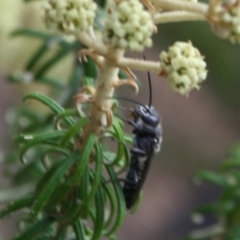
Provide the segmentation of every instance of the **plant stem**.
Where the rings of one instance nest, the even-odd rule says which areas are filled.
[[[131,69],[144,71],[148,71],[158,73],[162,72],[161,71],[161,63],[159,62],[150,61],[146,61],[138,59],[133,59],[127,58],[121,57],[123,58],[119,58],[119,59],[117,62],[117,66],[121,68],[127,67]]]
[[[89,48],[93,49],[101,55],[106,55],[108,51],[107,47],[99,40],[97,39],[95,39],[91,37],[86,33],[81,33],[78,37],[79,41],[81,42]]]
[[[155,24],[164,23],[174,22],[189,21],[206,21],[206,17],[204,15],[196,13],[192,13],[184,11],[174,11],[172,12],[167,12],[159,13],[154,15],[154,22]]]
[[[116,49],[113,51],[109,50],[112,54],[105,57],[105,58],[98,67],[99,67],[99,76],[97,80],[96,88],[96,92],[93,100],[90,114],[91,124],[87,126],[83,135],[84,140],[90,132],[94,132],[96,135],[100,135],[103,129],[111,125],[112,121],[111,116],[112,118],[111,106],[112,108],[112,99],[115,87],[115,85],[118,80],[118,76],[119,68],[116,64],[117,59],[122,57],[125,51]]]
[[[190,12],[195,13],[201,14],[202,15],[206,15],[208,9],[208,5],[204,3],[196,3],[183,1],[175,0],[153,0],[154,5],[162,9],[167,10],[181,10]]]

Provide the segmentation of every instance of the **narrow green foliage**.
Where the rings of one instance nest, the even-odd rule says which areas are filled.
[[[43,142],[47,142],[48,140],[57,139],[60,137],[64,136],[66,134],[66,130],[61,130],[63,131],[50,131],[41,133],[33,134],[23,134],[17,135],[14,139],[15,142],[18,143],[26,143],[24,144],[31,142],[35,142],[39,143]]]
[[[21,149],[19,155],[21,162],[25,163],[25,161],[24,157],[27,151],[31,148],[37,145],[42,144],[48,146],[52,145],[50,146],[57,147],[54,149],[57,149],[58,145],[58,138],[62,136],[67,132],[63,131],[55,131],[51,132],[48,132],[36,135],[35,136],[31,135],[25,135],[19,136],[14,140],[19,141],[26,141],[26,142]]]
[[[55,170],[52,175],[45,184],[45,185],[37,197],[32,208],[33,213],[36,214],[40,212],[44,207],[47,203],[47,202],[51,195],[58,185],[61,180],[62,180],[64,176],[77,160],[79,160],[80,154],[79,152],[74,152],[74,153],[63,161]]]
[[[84,77],[82,81],[82,86],[88,86],[95,87],[95,84],[93,78],[88,77]]]
[[[83,118],[81,119],[74,125],[70,128],[62,138],[60,141],[60,146],[64,147],[71,139],[72,138],[78,134],[79,134],[79,130],[83,128],[88,122],[88,119],[87,118]]]
[[[60,232],[59,230],[56,236],[55,237],[56,240],[65,240],[66,238],[66,229],[65,228],[61,228]]]
[[[65,57],[69,54],[69,51],[72,51],[75,47],[74,45],[66,49],[60,49],[60,50],[54,54],[54,56],[44,63],[36,72],[35,78],[39,78],[43,76],[47,71],[51,69],[53,65],[54,65],[61,59]]]
[[[239,191],[240,187],[240,173],[238,169],[240,165],[239,158],[240,146],[236,144],[236,146],[232,148],[228,155],[227,160],[223,162],[220,166],[219,170],[215,172],[211,171],[201,171],[197,176],[201,179],[211,183],[221,188],[221,193],[219,198],[216,202],[203,205],[196,208],[195,213],[205,215],[210,215],[214,216],[217,220],[216,224],[209,228],[210,230],[205,231],[205,229],[201,230],[198,230],[198,234],[194,234],[194,232],[190,235],[188,239],[209,240],[220,237],[219,239],[234,240],[240,239],[240,209],[239,205],[240,197]],[[195,235],[200,237],[196,238]]]
[[[232,168],[240,167],[240,158],[230,158],[232,159],[228,159],[222,163],[221,162],[220,169],[220,170],[224,171],[226,170],[230,170]]]
[[[25,96],[23,100],[24,102],[29,99],[34,99],[42,103],[48,107],[55,113],[60,113],[64,112],[64,108],[50,98],[45,95],[41,93],[37,93],[37,92],[35,93],[31,93]]]
[[[136,213],[136,212],[140,206],[143,196],[143,192],[141,190],[140,193],[136,202],[132,208],[131,207],[130,213],[132,214]]]
[[[91,203],[91,202],[96,194],[97,190],[99,187],[101,183],[102,168],[103,160],[103,152],[101,144],[96,144],[95,151],[96,151],[96,155],[95,168],[93,172],[94,172],[94,177],[93,175],[92,180],[91,189],[86,199],[86,203]]]
[[[51,153],[58,153],[58,154],[60,153],[66,156],[69,156],[70,155],[70,151],[68,149],[56,146],[48,148],[44,151],[44,153],[42,157],[43,158],[44,158]]]
[[[100,239],[101,235],[102,235],[104,224],[104,208],[105,210],[104,201],[103,192],[101,188],[99,188],[96,195],[95,199],[96,211],[96,217],[94,223],[94,232],[92,236],[91,240],[96,240]]]
[[[78,184],[81,178],[87,164],[89,160],[90,153],[91,153],[96,142],[96,137],[94,134],[90,134],[84,146],[83,147],[81,154],[81,161],[78,161],[77,165],[76,166],[75,171],[72,178],[71,179],[71,185],[75,185]]]
[[[213,183],[221,187],[227,187],[227,183],[223,176],[217,173],[207,170],[203,170],[201,171],[196,175],[196,179],[198,179],[208,181]]]
[[[44,32],[33,29],[22,28],[17,30],[16,30],[11,33],[12,38],[13,37],[20,36],[26,36],[30,37],[39,38],[44,40],[48,39],[53,36],[52,35]]]
[[[24,208],[29,207],[33,204],[34,200],[34,197],[32,196],[28,196],[30,197],[27,197],[20,199],[17,200],[12,203],[11,203],[6,207],[0,211],[0,218],[4,218],[6,216],[14,212]]]
[[[107,170],[113,185],[116,196],[117,202],[117,204],[116,219],[112,226],[105,234],[107,236],[108,236],[116,232],[116,231],[121,225],[124,219],[126,211],[126,208],[124,199],[121,187],[116,174],[114,170],[111,166],[106,166],[106,168]]]
[[[72,188],[70,184],[69,183],[69,177],[67,177],[66,181],[62,183],[59,183],[59,184],[54,191],[50,197],[46,206],[46,211],[49,210],[49,211],[55,207],[60,203],[66,198],[67,198],[67,194],[71,191]]]
[[[123,131],[118,121],[114,121],[113,126],[113,127],[115,134],[115,138],[119,141],[118,145],[118,149],[116,154],[116,158],[113,161],[111,165],[115,165],[120,161],[123,156],[124,150],[124,144]]]
[[[89,217],[89,206],[86,206],[86,205],[88,202],[86,200],[88,196],[89,192],[90,187],[91,189],[90,180],[90,167],[88,166],[86,166],[86,168],[81,180],[81,188],[79,190],[79,196],[82,201],[85,201],[82,204],[80,211],[77,213],[80,215],[81,219],[86,219],[86,221]]]
[[[65,108],[73,104],[73,96],[79,91],[79,87],[88,86],[95,87],[95,79],[97,75],[97,68],[92,60],[80,64],[76,53],[83,46],[77,41],[71,42],[53,35],[39,31],[24,28],[13,32],[12,36],[29,37],[40,41],[40,45],[26,62],[25,67],[20,74],[12,74],[8,77],[12,82],[25,83],[28,76],[32,76],[31,81],[44,84],[51,90],[57,91],[58,102],[57,102],[41,93],[30,93],[23,100],[35,100],[41,103],[51,110],[51,113],[39,113],[33,110],[23,109],[17,114],[16,119],[20,116],[28,120],[27,124],[23,127],[16,121],[17,130],[22,133],[14,137],[15,143],[20,145],[19,157],[22,162],[27,164],[20,168],[14,177],[20,184],[28,182],[36,183],[35,191],[31,193],[30,197],[23,198],[10,204],[0,212],[2,218],[21,209],[28,208],[32,212],[23,215],[22,221],[28,226],[15,240],[48,240],[52,239],[63,240],[70,238],[85,240],[87,239],[98,240],[105,236],[111,239],[115,239],[115,233],[122,223],[126,212],[124,198],[117,174],[126,170],[130,160],[129,152],[124,143],[131,142],[131,138],[125,135],[123,129],[123,123],[115,117],[113,125],[110,129],[106,129],[106,135],[114,139],[117,144],[117,151],[114,152],[104,147],[98,137],[90,133],[83,141],[82,134],[86,125],[90,122],[88,115],[75,109]],[[69,55],[76,57],[70,78],[61,80],[54,76],[49,76],[48,72],[58,64],[60,60]],[[29,152],[29,161],[23,160]],[[106,7],[106,2],[102,1],[102,7]],[[105,166],[107,173],[101,173]],[[106,206],[109,206],[109,211],[106,211]],[[28,2],[35,0],[24,0]],[[53,45],[57,47],[51,49]],[[112,183],[107,183],[106,179]]]
[[[110,184],[103,184],[104,191],[108,200],[110,204],[109,212],[109,216],[107,220],[106,218],[105,228],[105,232],[106,236],[109,230],[108,229],[112,227],[110,225],[113,223],[117,207],[117,202],[115,192],[110,186]]]
[[[73,229],[75,234],[76,240],[83,240],[87,239],[85,237],[85,231],[83,226],[82,221],[77,220],[73,225]]]
[[[49,78],[51,77],[42,76],[37,79],[35,80],[38,82],[43,83],[49,85],[49,86],[59,90],[64,90],[66,88],[66,84],[62,82],[57,79]]]
[[[89,209],[91,206],[93,200],[96,195],[98,189],[99,189],[101,182],[102,171],[103,157],[103,153],[102,148],[100,144],[96,144],[95,149],[96,158],[95,163],[95,167],[94,171],[91,172],[91,184],[89,184],[89,174],[87,179],[86,177],[84,182],[83,179],[81,183],[82,197],[83,201],[81,209],[81,217],[83,218],[87,218]],[[89,191],[88,192],[88,187],[90,187]],[[85,182],[85,187],[83,187],[83,186]]]
[[[29,228],[25,231],[19,236],[14,238],[13,240],[29,240],[36,239],[37,235],[40,233],[44,232],[48,228],[54,223],[54,219],[50,217],[46,217],[41,220],[37,221]]]
[[[26,70],[30,71],[31,70],[33,69],[38,62],[43,56],[47,51],[49,48],[49,42],[48,40],[44,42],[43,43],[32,56],[28,63],[26,65]]]
[[[32,182],[32,183],[40,179],[44,171],[44,168],[41,162],[39,161],[35,161],[35,159],[25,164],[20,168],[19,168],[17,172],[14,176],[12,180],[14,184],[20,185],[25,183],[29,181],[30,178]]]
[[[194,213],[201,214],[208,214],[216,212],[217,208],[218,207],[214,204],[207,204],[200,206],[195,209]]]
[[[82,63],[84,67],[85,71],[85,76],[89,77],[90,78],[96,79],[97,77],[97,69],[95,64],[91,58],[88,58],[88,62],[87,63],[85,62]]]
[[[85,117],[84,113],[81,113],[81,116],[80,113],[75,109],[68,109],[66,110],[62,113],[60,113],[56,116],[55,121],[55,125],[57,126],[59,125],[61,120],[63,120],[68,117],[70,116],[74,117],[78,117],[83,118]],[[75,124],[76,123],[72,123],[71,126],[74,126]]]

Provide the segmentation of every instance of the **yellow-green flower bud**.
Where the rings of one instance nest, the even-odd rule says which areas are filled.
[[[212,29],[214,33],[220,37],[225,39],[229,39],[232,43],[240,43],[240,0],[211,0],[209,9],[208,14],[208,18],[212,26]]]
[[[48,28],[57,32],[63,33],[68,35],[71,34],[76,35],[86,30],[91,26],[93,26],[95,16],[96,4],[91,0],[47,0],[43,6],[44,14],[43,18],[47,28]]]
[[[187,95],[191,90],[195,88],[199,89],[199,83],[206,79],[207,73],[206,64],[197,48],[192,46],[191,42],[188,43],[184,42],[177,42],[172,46],[170,47],[168,52],[164,51],[160,53],[160,57],[161,63],[162,68],[161,75],[166,76],[169,82],[169,83],[173,90],[178,92],[183,95]]]
[[[128,0],[126,1],[122,1],[114,6],[109,13],[109,15],[105,23],[104,36],[104,42],[109,45],[113,47],[123,49],[135,51],[143,51],[145,47],[152,47],[152,41],[151,36],[154,29],[154,25],[150,13],[143,7],[142,3],[137,0]]]

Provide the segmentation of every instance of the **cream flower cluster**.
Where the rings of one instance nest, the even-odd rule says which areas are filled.
[[[228,39],[233,43],[240,43],[240,0],[211,0],[208,14],[208,18],[212,26],[213,31],[220,37],[227,39]]]
[[[122,1],[115,5],[115,9],[110,9],[108,18],[105,23],[104,38],[104,42],[109,45],[113,47],[123,49],[135,51],[143,51],[145,47],[152,47],[152,41],[151,36],[154,29],[154,25],[150,13],[144,9],[143,4],[137,0],[128,0],[126,1]]]
[[[97,7],[95,3],[91,0],[50,0],[45,2],[43,6],[44,14],[44,20],[47,27],[48,28],[55,31],[67,34],[67,35],[72,34],[76,35],[81,32],[87,30],[91,26],[93,26],[95,15],[95,11]]]
[[[199,83],[206,79],[207,73],[206,68],[206,64],[198,50],[192,46],[191,42],[185,43],[187,42],[177,42],[172,46],[170,47],[168,52],[164,51],[160,53],[160,57],[161,63],[162,68],[161,75],[166,76],[172,89],[178,92],[183,95],[187,95],[191,90],[195,88],[199,89]]]

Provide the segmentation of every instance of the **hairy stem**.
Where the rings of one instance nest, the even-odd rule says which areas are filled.
[[[123,58],[119,58],[119,59],[117,62],[117,66],[121,68],[127,67],[131,69],[144,71],[148,71],[158,73],[162,72],[161,71],[161,63],[159,62],[150,61],[146,61],[138,59],[133,59],[127,58],[121,57]]]
[[[86,33],[81,33],[78,37],[79,41],[81,42],[89,48],[93,49],[101,55],[106,55],[108,51],[107,47],[103,44],[100,40],[92,38],[91,36]]]
[[[112,114],[111,110],[112,104],[112,99],[115,87],[115,85],[118,80],[118,76],[119,68],[116,64],[117,59],[123,56],[124,51],[120,50],[111,51],[111,56],[106,56],[99,66],[99,76],[97,80],[96,88],[96,92],[91,109],[90,115],[91,123],[86,129],[84,133],[84,137],[90,133],[88,132],[93,132],[98,135],[101,135],[102,130],[107,127],[111,125],[112,121]]]
[[[206,15],[208,9],[208,5],[203,3],[196,3],[183,1],[175,0],[170,0],[172,1],[166,0],[153,0],[154,5],[165,10],[181,10],[190,12],[195,13],[201,14],[202,15]]]
[[[205,15],[183,11],[174,11],[172,12],[166,12],[155,14],[154,18],[154,22],[155,24],[164,23],[174,22],[191,21],[206,21],[206,19]]]

